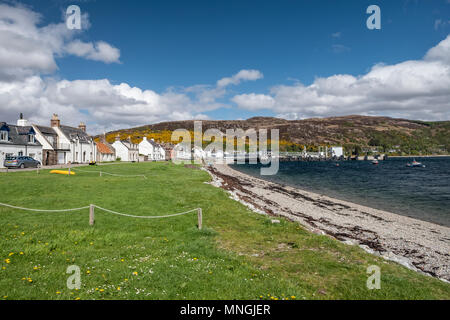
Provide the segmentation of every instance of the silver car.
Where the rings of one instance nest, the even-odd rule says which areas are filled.
[[[7,157],[4,161],[4,167],[11,168],[22,168],[20,169],[32,167],[33,168],[37,168],[41,166],[40,162],[28,156],[15,156],[11,157]]]

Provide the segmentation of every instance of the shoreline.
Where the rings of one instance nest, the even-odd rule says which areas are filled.
[[[233,169],[227,165],[215,164],[216,165],[203,167],[212,177],[214,186],[222,188],[230,193],[231,198],[242,203],[254,211],[276,217],[281,216],[297,222],[313,233],[330,236],[347,244],[358,245],[368,252],[399,263],[409,268],[440,279],[450,283],[450,228],[436,224],[361,205],[296,188],[256,178]]]

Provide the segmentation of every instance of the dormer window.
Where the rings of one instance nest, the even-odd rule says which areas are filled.
[[[28,134],[28,142],[31,143],[35,143],[35,135],[33,134]]]

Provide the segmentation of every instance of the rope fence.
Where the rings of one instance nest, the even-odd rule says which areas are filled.
[[[11,204],[0,203],[0,206],[8,207],[14,209],[37,212],[60,212],[79,211],[89,209],[89,224],[94,226],[95,220],[95,208],[113,214],[127,217],[136,218],[151,219],[166,218],[183,215],[196,211],[198,216],[198,229],[202,229],[202,208],[197,208],[187,211],[173,214],[157,216],[140,216],[132,215],[124,213],[117,212],[109,209],[103,208],[94,204],[87,206],[77,208],[61,209],[54,209],[50,210],[46,209],[35,209],[16,206],[10,205]]]
[[[125,175],[109,173],[104,171],[92,170],[84,170],[80,169],[76,168],[78,169],[70,169],[70,171],[77,172],[77,171],[89,173],[99,173],[99,176],[102,176],[102,174],[111,175],[109,176],[126,177],[142,177],[145,179],[147,179],[148,178],[144,175]]]

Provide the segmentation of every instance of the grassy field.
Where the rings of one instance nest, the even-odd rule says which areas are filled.
[[[102,170],[119,174],[144,174],[149,178],[103,176],[93,173],[78,172],[75,176],[52,175],[48,171],[0,173],[0,202],[24,207],[44,209],[59,209],[85,206],[91,203],[116,211],[137,215],[159,215],[179,212],[198,207],[203,208],[203,230],[198,230],[196,213],[163,219],[140,219],[117,216],[96,209],[96,226],[90,226],[88,209],[76,212],[54,213],[29,212],[0,207],[0,299],[279,299],[450,299],[450,285],[368,254],[359,248],[343,244],[328,237],[309,233],[297,224],[281,219],[281,224],[272,224],[270,218],[252,212],[239,203],[230,199],[225,191],[205,183],[210,179],[206,172],[169,163],[143,163],[87,167],[83,170]],[[366,286],[367,275],[366,270],[369,265],[378,265],[381,269],[381,290],[368,290]],[[81,289],[69,290],[66,285],[67,277],[66,268],[75,264],[81,268]]]

